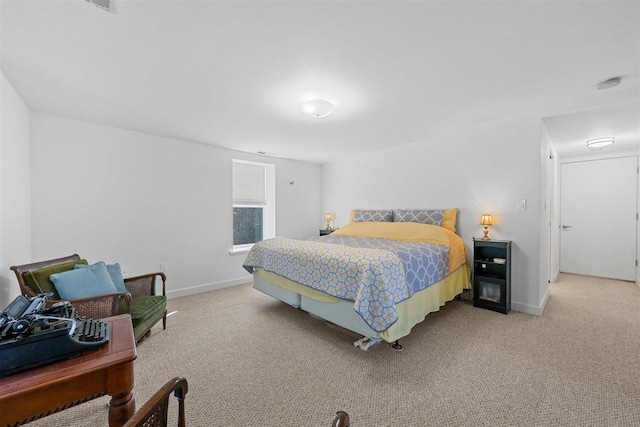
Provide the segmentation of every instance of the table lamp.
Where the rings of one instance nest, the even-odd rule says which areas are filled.
[[[332,218],[331,214],[326,214],[325,217],[326,223],[327,221],[327,226],[326,228],[327,230],[331,230],[331,226],[330,222]]]
[[[492,219],[490,214],[482,214],[480,225],[483,225],[484,227],[483,231],[484,235],[481,239],[482,240],[491,240],[488,236],[489,229],[488,228],[489,225],[493,225],[492,223]]]

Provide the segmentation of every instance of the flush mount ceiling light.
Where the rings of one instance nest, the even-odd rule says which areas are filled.
[[[327,117],[335,111],[335,105],[328,101],[320,99],[316,99],[303,103],[300,107],[300,111],[307,116],[313,118],[320,118]]]
[[[607,146],[611,145],[615,142],[615,138],[613,137],[601,137],[603,138],[598,138],[587,141],[586,144],[588,148],[595,150],[601,149]]]
[[[622,77],[618,76],[617,77],[613,77],[606,80],[602,81],[597,84],[597,89],[599,90],[608,89],[616,86],[620,84],[621,82],[621,78]]]

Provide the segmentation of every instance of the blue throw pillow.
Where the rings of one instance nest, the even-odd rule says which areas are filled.
[[[118,292],[108,273],[106,266],[102,261],[89,267],[71,270],[64,272],[50,275],[50,279],[63,300],[70,300]]]
[[[116,288],[120,292],[128,292],[124,282],[124,278],[122,274],[121,267],[119,263],[114,264],[106,265],[107,271],[112,281]],[[74,266],[74,269],[86,268],[90,267],[87,265],[79,264]],[[93,265],[95,265],[100,263],[104,264],[104,262],[100,262]]]

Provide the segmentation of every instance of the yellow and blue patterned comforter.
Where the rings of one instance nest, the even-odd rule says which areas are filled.
[[[398,320],[395,304],[410,298],[413,294],[442,280],[460,264],[453,267],[450,261],[450,245],[447,238],[420,238],[415,241],[412,237],[400,240],[377,237],[353,237],[360,234],[343,231],[329,236],[300,238],[273,238],[255,244],[242,265],[251,273],[255,266],[274,273],[288,279],[340,298],[354,301],[354,309],[372,329],[378,332],[383,332]]]

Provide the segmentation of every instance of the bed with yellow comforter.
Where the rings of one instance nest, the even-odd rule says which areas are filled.
[[[300,238],[273,238],[255,244],[243,265],[254,277],[254,287],[295,307],[300,308],[363,336],[357,343],[365,349],[381,340],[393,342],[410,333],[412,327],[423,320],[428,313],[435,311],[469,286],[469,276],[464,243],[457,234],[440,226],[411,222],[353,222],[327,236]]]

